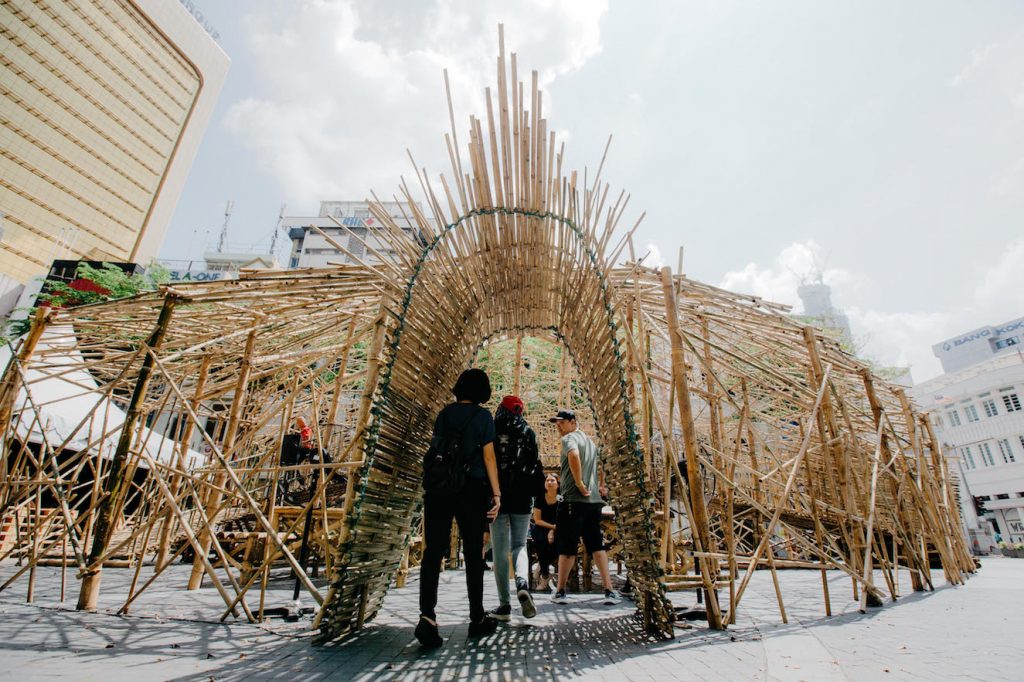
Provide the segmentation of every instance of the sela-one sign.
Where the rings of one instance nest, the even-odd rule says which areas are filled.
[[[992,336],[1001,336],[1017,330],[1024,329],[1024,318],[1007,323],[1001,326],[985,328],[956,339],[943,343],[943,350],[948,351],[956,347]]]
[[[169,270],[169,280],[173,282],[193,282],[216,281],[224,278],[226,274],[222,271],[195,271]]]

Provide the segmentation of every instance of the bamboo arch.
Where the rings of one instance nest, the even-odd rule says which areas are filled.
[[[80,609],[114,607],[126,614],[155,581],[175,576],[191,591],[209,581],[221,602],[213,616],[261,620],[281,596],[272,583],[291,575],[320,607],[315,623],[321,643],[352,633],[376,613],[394,576],[401,583],[415,557],[408,549],[419,507],[419,463],[431,422],[457,372],[471,362],[480,344],[510,335],[555,336],[573,357],[577,381],[587,387],[615,507],[622,550],[644,628],[664,636],[672,635],[671,590],[697,590],[705,597],[709,627],[728,627],[757,568],[770,570],[782,621],[788,619],[777,568],[820,571],[824,614],[831,615],[830,572],[846,575],[860,607],[899,597],[901,568],[915,591],[931,589],[936,565],[950,584],[961,584],[976,569],[960,529],[957,485],[926,415],[823,332],[793,320],[785,307],[647,267],[632,249],[633,227],[617,233],[629,197],[613,196],[600,176],[563,171],[564,149],[546,126],[536,71],[528,87],[517,80],[517,58],[506,59],[500,30],[496,96],[486,90],[486,122],[471,116],[467,152],[461,153],[449,97],[451,174],[434,185],[417,169],[420,202],[403,181],[400,195],[416,234],[403,233],[384,202],[370,204],[380,227],[370,241],[338,225],[359,254],[324,234],[351,262],[323,269],[243,273],[239,280],[166,286],[156,293],[68,310],[38,312],[30,332],[11,349],[0,387],[0,593],[23,583],[32,602],[39,570],[60,570],[62,602],[68,569],[78,571]],[[296,415],[307,417],[331,463],[286,463],[284,443]],[[102,574],[112,566],[131,569],[125,588],[100,590]],[[326,581],[306,573],[309,566],[325,569]],[[64,422],[53,406],[75,412]]]
[[[364,448],[366,455],[359,491],[351,510],[339,561],[349,568],[332,584],[320,624],[321,638],[329,641],[375,614],[399,565],[420,510],[419,473],[434,416],[447,399],[455,376],[468,365],[480,340],[503,332],[542,329],[553,330],[565,343],[594,399],[595,418],[632,582],[647,628],[670,634],[672,615],[659,582],[662,573],[651,517],[654,501],[648,492],[623,361],[624,355],[602,262],[588,234],[566,216],[530,207],[477,207],[452,222],[425,247],[410,275],[391,331],[386,335],[387,359],[372,412],[374,416]],[[555,202],[564,213],[574,214],[569,185]],[[472,173],[478,185],[488,181],[485,168],[474,165]]]

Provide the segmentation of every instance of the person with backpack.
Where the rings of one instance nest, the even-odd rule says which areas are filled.
[[[494,632],[498,623],[486,613],[483,604],[483,538],[488,522],[496,517],[501,507],[501,494],[494,450],[495,426],[491,413],[480,406],[491,398],[490,380],[483,370],[472,368],[462,373],[451,391],[457,400],[441,410],[435,421],[432,438],[423,466],[424,503],[423,508],[424,548],[420,576],[420,618],[413,634],[424,647],[437,648],[443,644],[438,628],[435,610],[441,564],[449,547],[453,517],[457,521],[463,546],[467,590],[470,608],[469,637],[481,637]]]
[[[537,610],[528,589],[529,561],[526,545],[534,496],[540,484],[542,473],[536,435],[525,420],[523,400],[516,396],[505,396],[495,412],[496,452],[500,485],[504,495],[501,509],[491,524],[491,539],[493,551],[493,569],[500,605],[489,613],[496,620],[506,622],[510,620],[511,612],[509,583],[510,551],[518,600],[525,618],[534,618]]]

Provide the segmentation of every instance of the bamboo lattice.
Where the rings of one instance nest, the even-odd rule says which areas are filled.
[[[933,564],[955,585],[976,569],[960,532],[957,491],[926,417],[916,412],[901,390],[880,380],[825,333],[787,318],[784,307],[646,267],[633,251],[633,227],[618,231],[629,197],[612,195],[603,180],[563,169],[564,151],[543,115],[537,72],[524,84],[499,32],[496,91],[485,91],[486,116],[470,117],[466,150],[459,145],[450,97],[451,132],[445,137],[453,171],[433,182],[417,168],[417,195],[403,182],[400,192],[421,238],[409,239],[379,201],[371,204],[390,254],[362,242],[368,263],[325,234],[354,264],[311,270],[244,273],[240,280],[170,286],[130,299],[38,314],[30,331],[13,351],[0,388],[4,453],[0,505],[5,533],[0,549],[5,590],[24,577],[31,600],[37,566],[58,564],[79,571],[79,608],[96,609],[104,567],[128,566],[134,575],[121,612],[183,556],[192,556],[191,590],[208,578],[224,601],[220,617],[262,618],[273,567],[289,567],[318,605],[318,642],[331,641],[357,630],[379,610],[389,587],[415,564],[421,509],[420,471],[432,423],[458,373],[473,363],[507,374],[505,387],[540,386],[534,405],[560,406],[574,400],[599,443],[615,515],[618,557],[624,561],[642,626],[671,637],[674,614],[667,592],[684,589],[703,591],[711,628],[728,626],[756,568],[798,567],[821,572],[825,614],[831,613],[827,571],[847,574],[862,608],[899,593],[897,567],[910,568],[913,590],[931,588]],[[282,446],[298,415],[308,420],[332,463],[283,465]],[[87,405],[74,424],[55,430],[47,406],[54,381]],[[538,363],[523,376],[523,337],[551,344],[558,362]],[[502,365],[487,350],[516,343],[516,361]],[[323,566],[330,580],[318,586],[305,569],[310,562]],[[784,598],[775,579],[780,617],[786,621]],[[299,551],[306,530],[313,558]],[[297,498],[286,493],[292,483],[306,492]]]

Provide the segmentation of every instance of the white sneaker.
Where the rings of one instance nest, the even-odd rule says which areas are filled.
[[[613,605],[617,604],[621,602],[621,595],[617,591],[613,590],[606,590],[602,603],[606,605]]]
[[[569,600],[564,589],[556,591],[551,600],[553,603],[560,604],[564,605],[569,603]]]

